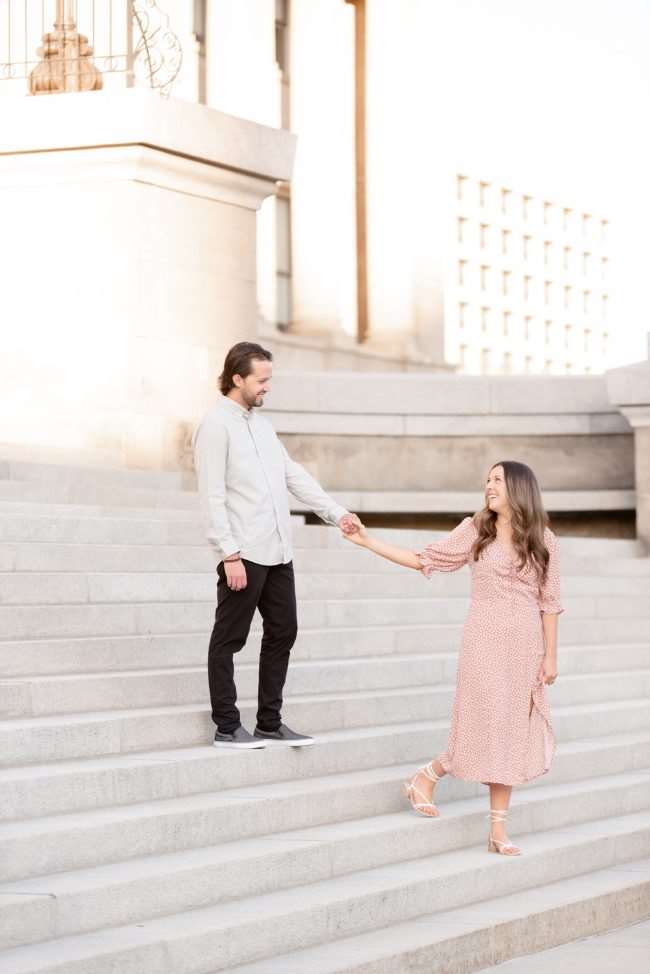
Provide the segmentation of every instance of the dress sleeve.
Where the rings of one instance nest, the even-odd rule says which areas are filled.
[[[448,572],[457,571],[468,563],[472,547],[476,537],[476,529],[471,517],[467,517],[449,534],[444,538],[427,546],[421,551],[416,553],[420,563],[422,573],[428,578],[436,571]]]
[[[560,603],[560,581],[559,548],[556,536],[548,529],[545,533],[545,539],[550,556],[548,565],[546,581],[542,587],[540,601],[540,609],[543,614],[560,614],[564,611]]]

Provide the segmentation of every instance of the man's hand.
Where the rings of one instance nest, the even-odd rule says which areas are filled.
[[[344,535],[348,535],[353,534],[360,530],[363,526],[359,518],[356,514],[348,513],[342,517],[339,522],[339,526]]]
[[[247,577],[244,562],[240,559],[233,561],[225,561],[223,562],[227,585],[233,591],[240,591],[247,587]]]

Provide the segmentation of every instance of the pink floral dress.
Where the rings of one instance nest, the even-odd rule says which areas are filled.
[[[438,759],[447,772],[461,779],[509,785],[521,784],[549,771],[555,748],[555,743],[545,685],[537,677],[544,654],[542,613],[561,614],[558,547],[555,535],[546,528],[545,540],[550,556],[546,583],[540,593],[535,570],[528,567],[520,571],[510,553],[496,540],[483,549],[478,561],[473,560],[472,548],[478,534],[472,518],[466,517],[445,539],[429,545],[418,554],[424,576],[429,577],[436,571],[456,571],[469,563],[471,575],[471,598],[469,611],[464,627],[458,666],[456,691],[447,750]]]

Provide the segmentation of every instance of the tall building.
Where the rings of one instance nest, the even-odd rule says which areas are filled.
[[[607,350],[610,295],[608,220],[574,200],[528,190],[526,172],[516,173],[516,184],[483,174],[486,160],[470,154],[467,169],[457,170],[450,151],[455,134],[440,128],[440,112],[431,110],[430,44],[440,27],[434,5],[417,0],[401,5],[373,0],[144,0],[72,3],[67,0],[0,0],[0,93],[23,98],[28,91],[75,90],[55,72],[66,60],[56,53],[57,42],[70,44],[71,23],[80,28],[80,55],[70,63],[86,72],[85,86],[110,91],[147,81],[152,59],[137,56],[141,25],[149,24],[151,44],[171,78],[165,93],[268,126],[289,129],[298,136],[293,178],[263,203],[257,220],[258,328],[263,335],[280,333],[327,347],[358,348],[426,368],[469,373],[578,373],[602,371]],[[48,65],[41,50],[55,51]]]
[[[609,221],[601,215],[575,206],[569,201],[523,191],[509,183],[472,176],[464,172],[455,175],[455,187],[448,186],[455,203],[447,229],[450,257],[444,269],[444,311],[445,357],[464,373],[530,373],[577,374],[603,371],[609,335],[610,270],[609,243]]]

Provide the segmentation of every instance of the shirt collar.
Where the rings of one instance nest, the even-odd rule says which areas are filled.
[[[246,409],[230,398],[222,395],[220,400],[221,406],[234,416],[248,421],[252,418],[253,410]]]

